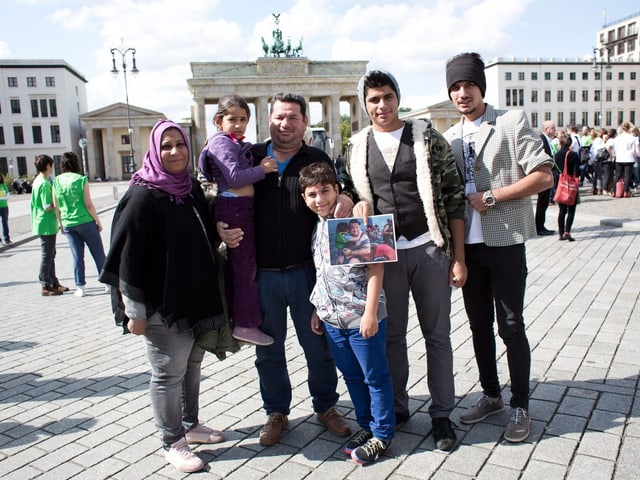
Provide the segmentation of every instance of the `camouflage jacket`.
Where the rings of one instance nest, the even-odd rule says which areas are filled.
[[[417,187],[420,199],[423,204],[430,234],[435,244],[451,255],[452,241],[448,224],[451,219],[464,219],[464,187],[448,143],[441,134],[431,127],[430,121],[418,119],[405,119],[406,128],[412,128],[413,146],[416,161]],[[360,199],[368,202],[373,210],[373,192],[367,171],[367,146],[372,127],[368,126],[352,137],[349,142],[347,161],[347,168]]]

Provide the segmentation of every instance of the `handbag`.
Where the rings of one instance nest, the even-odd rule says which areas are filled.
[[[576,204],[576,200],[579,189],[579,177],[568,174],[567,170],[569,150],[565,155],[565,158],[563,171],[559,176],[558,184],[556,190],[553,200],[558,203],[570,206],[574,206]]]
[[[597,151],[596,156],[596,160],[599,162],[604,162],[609,160],[609,155],[610,157],[608,150],[604,147],[603,147]]]

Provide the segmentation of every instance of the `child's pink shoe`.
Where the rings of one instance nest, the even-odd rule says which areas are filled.
[[[239,341],[261,346],[267,346],[273,343],[274,339],[257,328],[234,327],[232,334],[233,338]]]

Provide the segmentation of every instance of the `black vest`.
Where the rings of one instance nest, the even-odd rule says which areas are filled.
[[[402,133],[399,147],[392,173],[389,169],[376,143],[372,132],[369,133],[367,149],[368,153],[367,164],[367,170],[373,194],[374,210],[376,214],[393,214],[394,216],[396,238],[403,236],[410,240],[428,231],[428,227],[424,208],[417,187],[416,160],[410,124],[406,124]],[[429,183],[432,179],[423,179]]]

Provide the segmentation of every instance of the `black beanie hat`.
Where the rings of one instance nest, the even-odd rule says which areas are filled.
[[[446,80],[449,97],[451,100],[451,90],[453,85],[460,81],[466,81],[473,82],[480,88],[482,96],[484,99],[486,88],[486,79],[484,71],[485,66],[479,54],[475,53],[463,53],[453,57],[447,62],[446,69]]]

